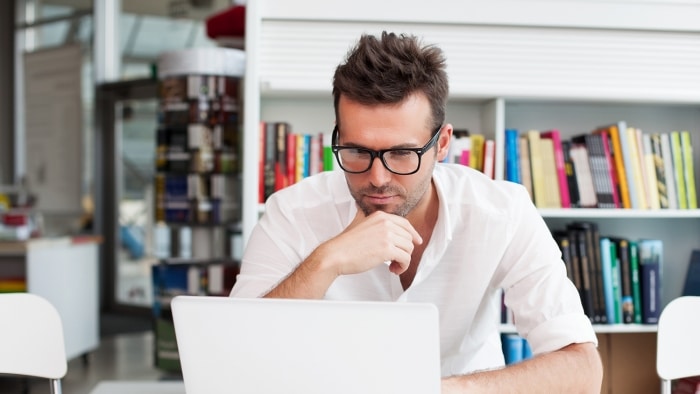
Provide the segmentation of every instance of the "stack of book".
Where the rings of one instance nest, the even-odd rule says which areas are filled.
[[[450,143],[448,155],[443,162],[461,164],[475,169],[482,172],[494,180],[495,172],[495,140],[486,138],[483,134],[471,133],[465,129],[454,129],[452,139]]]
[[[570,223],[566,228],[553,231],[553,235],[562,252],[562,258],[566,266],[567,274],[579,292],[585,312],[593,324],[656,324],[660,313],[663,257],[663,241],[656,239],[631,239],[623,237],[601,235],[595,222],[580,221]]]
[[[272,193],[297,182],[307,177],[323,171],[334,169],[334,160],[330,145],[330,135],[318,132],[314,134],[293,132],[290,123],[282,121],[276,122],[260,122],[259,182],[259,202],[263,203]]]
[[[622,122],[597,128],[591,132],[563,139],[559,130],[520,132],[513,128],[505,131],[505,179],[525,185],[537,208],[620,208],[643,209],[697,209],[697,204],[691,135],[688,131],[674,131],[662,133],[643,133],[640,129],[627,126],[626,122]]]

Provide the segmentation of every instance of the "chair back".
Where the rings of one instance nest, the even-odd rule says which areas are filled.
[[[42,297],[28,293],[8,293],[0,295],[0,315],[3,320],[0,327],[0,373],[45,378],[51,380],[51,393],[61,393],[60,379],[64,377],[67,371],[67,363],[61,318],[54,306]]]
[[[671,301],[662,311],[658,322],[657,343],[657,373],[662,380],[662,392],[670,393],[670,384],[672,380],[693,376],[700,375],[700,323],[700,296],[682,296]]]

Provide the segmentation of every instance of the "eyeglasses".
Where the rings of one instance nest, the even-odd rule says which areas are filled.
[[[391,172],[398,175],[410,175],[416,173],[420,167],[422,155],[429,150],[437,142],[442,126],[439,126],[425,146],[421,148],[396,148],[380,150],[373,150],[362,147],[346,146],[336,145],[335,143],[338,139],[338,127],[336,125],[333,131],[332,138],[333,143],[332,150],[342,170],[346,172],[356,174],[365,172],[369,170],[373,164],[375,158],[379,158],[386,169]]]

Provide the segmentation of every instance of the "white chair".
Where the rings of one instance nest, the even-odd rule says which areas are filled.
[[[0,373],[30,377],[36,377],[45,378],[50,380],[51,393],[58,394],[62,393],[61,380],[67,372],[67,364],[62,324],[61,319],[55,307],[42,297],[28,293],[9,293],[0,295],[0,315],[2,319],[0,326]]]
[[[657,343],[657,373],[661,379],[662,394],[671,394],[671,380],[700,375],[700,336],[700,296],[682,296],[671,301],[662,311],[658,322]]]

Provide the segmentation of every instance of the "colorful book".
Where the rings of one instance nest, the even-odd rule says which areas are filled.
[[[604,292],[604,297],[606,308],[607,323],[611,324],[615,322],[615,305],[614,300],[612,270],[613,263],[612,261],[611,248],[615,246],[608,237],[601,237],[600,242],[602,273],[602,280]]]
[[[567,180],[567,184],[569,192],[569,198],[571,207],[579,207],[581,206],[579,193],[576,175],[575,167],[570,155],[571,142],[567,140],[562,142],[562,150],[564,158],[566,176]]]
[[[571,208],[570,195],[568,185],[564,154],[559,130],[554,129],[547,131],[541,133],[541,138],[546,139],[551,139],[553,148],[554,162],[560,199],[560,208]]]
[[[642,324],[657,324],[661,309],[661,296],[662,278],[663,256],[663,242],[658,239],[643,239],[638,241],[640,276],[641,293],[642,297]]]
[[[545,191],[546,193],[543,168],[542,163],[542,157],[539,131],[535,130],[529,130],[527,133],[530,154],[531,172],[531,176],[533,188],[533,193],[535,205],[539,208],[546,207]]]
[[[560,192],[559,187],[559,183],[555,161],[555,156],[553,143],[553,139],[539,138],[543,178],[544,182],[544,205],[540,208],[561,208]]]
[[[576,174],[576,177],[580,200],[580,208],[595,208],[598,204],[597,198],[588,156],[588,151],[585,144],[581,143],[572,143],[570,150],[570,156],[574,166]]]
[[[659,208],[664,209],[668,209],[669,205],[668,186],[667,188],[665,165],[663,158],[663,155],[661,147],[661,135],[658,133],[654,133],[649,136],[651,145],[652,159],[656,180],[656,186],[659,203]]]
[[[680,134],[677,130],[670,133],[670,141],[671,153],[673,160],[674,176],[678,200],[678,205],[679,209],[688,209],[688,204],[686,186],[683,164],[683,158]]]
[[[664,165],[664,177],[668,201],[668,209],[678,209],[679,205],[675,176],[674,164],[671,147],[670,137],[670,133],[661,133],[660,136],[661,154]]]
[[[517,183],[521,183],[520,171],[519,136],[518,129],[505,129],[505,180]]]
[[[656,165],[654,157],[654,153],[652,147],[651,136],[648,134],[643,134],[642,137],[643,157],[643,161],[646,171],[645,171],[647,182],[646,184],[649,208],[652,209],[660,209],[661,207]]]
[[[530,156],[529,141],[527,135],[521,135],[518,141],[519,149],[518,153],[520,158],[519,162],[520,178],[520,183],[524,185],[532,201],[534,202],[534,196],[532,183],[531,168]]]
[[[697,209],[697,203],[694,173],[693,153],[691,137],[690,133],[687,131],[681,131],[680,134],[681,146],[683,161],[683,171],[687,197],[688,209]]]
[[[632,127],[628,127],[626,132],[627,136],[628,150],[631,158],[632,172],[632,176],[634,180],[635,187],[634,190],[638,204],[637,209],[648,209],[648,203],[646,198],[645,185],[644,179],[642,173],[642,169],[639,146],[637,143],[637,129]]]
[[[632,292],[634,311],[634,317],[633,322],[637,324],[642,324],[641,289],[639,263],[639,251],[637,242],[630,240],[629,243],[629,251],[630,269]]]
[[[621,141],[621,136],[619,131],[619,127],[625,126],[624,122],[619,122],[621,123],[611,125],[607,128],[610,138],[614,161],[617,178],[619,185],[619,195],[622,207],[627,209],[632,208],[627,173],[625,166]]]

